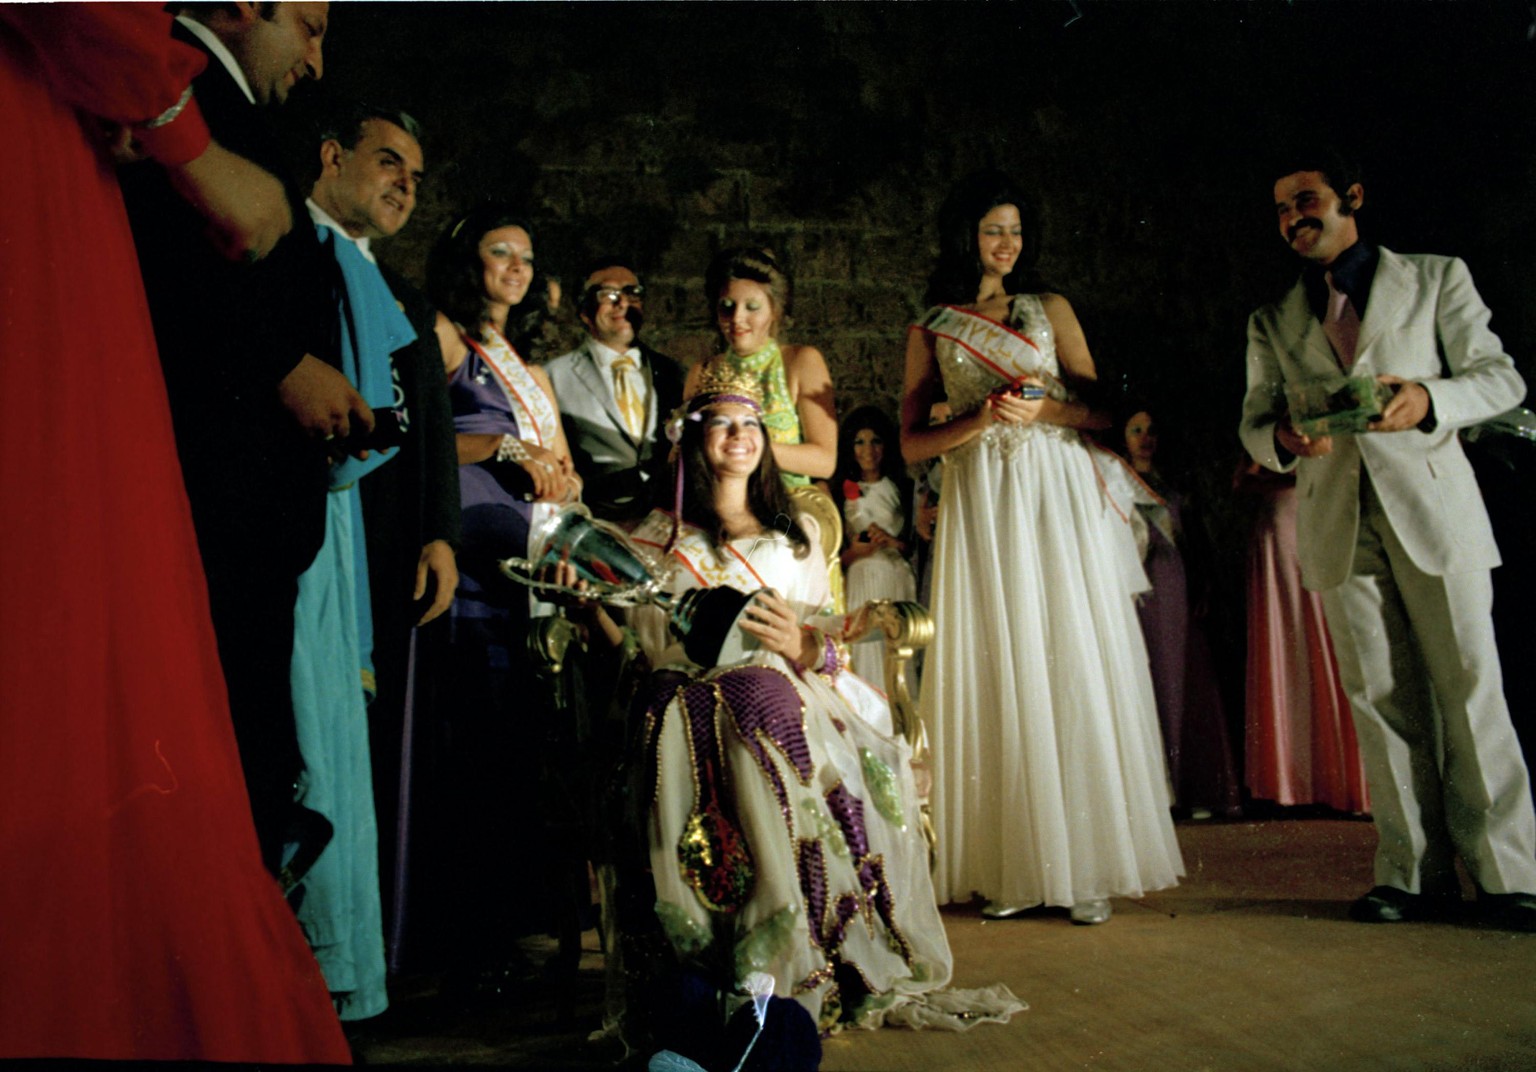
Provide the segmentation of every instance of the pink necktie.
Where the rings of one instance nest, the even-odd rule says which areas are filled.
[[[1329,294],[1327,311],[1322,326],[1343,368],[1348,371],[1354,363],[1360,328],[1360,320],[1354,306],[1345,293],[1335,288],[1332,273],[1328,271],[1325,276]]]

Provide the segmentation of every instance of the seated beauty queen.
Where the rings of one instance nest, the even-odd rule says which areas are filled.
[[[706,669],[691,662],[658,608],[628,610],[624,618],[658,673],[644,728],[646,825],[657,915],[677,957],[728,992],[754,971],[772,975],[775,995],[800,1001],[824,1032],[847,1024],[967,1027],[986,1019],[1003,1020],[1024,1006],[1002,985],[979,991],[945,991],[953,961],[933,894],[907,742],[875,731],[863,711],[890,725],[881,694],[845,670],[818,622],[835,631],[842,622],[822,615],[830,600],[828,572],[813,519],[795,513],[765,442],[758,389],[749,377],[703,378],[675,420],[681,471],[678,513],[655,510],[632,535],[672,577],[672,591],[722,585],[757,593],[725,646],[739,652],[733,664]],[[617,645],[624,631],[606,612],[594,611],[605,636]]]

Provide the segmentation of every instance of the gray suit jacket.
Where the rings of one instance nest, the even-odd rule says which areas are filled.
[[[1431,397],[1434,430],[1334,436],[1332,452],[1324,457],[1282,460],[1273,435],[1275,422],[1286,414],[1284,384],[1342,374],[1337,359],[1298,282],[1281,302],[1256,310],[1248,324],[1247,391],[1239,434],[1253,459],[1276,471],[1298,471],[1298,551],[1305,585],[1322,591],[1346,581],[1351,569],[1359,521],[1360,472],[1363,465],[1395,533],[1419,569],[1434,576],[1494,567],[1500,562],[1483,499],[1455,431],[1516,407],[1524,396],[1525,384],[1489,326],[1490,313],[1475,289],[1466,265],[1454,257],[1397,254],[1383,248],[1359,335],[1353,376],[1391,374],[1423,384]]]
[[[545,364],[553,384],[575,468],[585,481],[583,499],[597,517],[613,520],[638,520],[649,512],[656,489],[665,474],[669,446],[663,433],[667,418],[681,401],[682,373],[675,361],[639,343],[642,373],[647,381],[648,422],[645,436],[630,435],[617,408],[611,387],[597,365],[589,340],[580,347]]]

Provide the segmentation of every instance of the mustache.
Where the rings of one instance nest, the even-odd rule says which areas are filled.
[[[1293,242],[1303,228],[1307,228],[1321,230],[1321,224],[1315,220],[1301,220],[1294,224],[1288,229],[1287,236],[1287,240]]]

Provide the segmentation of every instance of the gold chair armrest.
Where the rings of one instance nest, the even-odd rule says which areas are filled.
[[[567,652],[572,644],[582,647],[580,628],[562,615],[557,615],[550,617],[534,619],[530,624],[527,635],[527,647],[532,664],[541,674],[556,679],[562,673]]]
[[[894,728],[912,744],[915,755],[924,738],[909,680],[909,666],[917,651],[931,643],[934,633],[933,618],[922,604],[908,601],[872,600],[850,616],[844,639],[852,644],[877,629],[884,634],[886,655],[884,688],[892,709]]]
[[[844,579],[840,561],[843,539],[843,523],[841,513],[836,503],[827,492],[814,485],[803,485],[790,489],[790,497],[798,512],[814,517],[820,530],[820,550],[827,563],[832,599],[832,610],[841,614],[846,608],[844,597]]]
[[[853,643],[878,628],[885,636],[885,691],[891,707],[894,729],[906,739],[912,748],[912,765],[920,807],[922,831],[928,844],[930,870],[935,865],[937,837],[932,819],[930,800],[932,780],[925,729],[912,696],[908,672],[911,661],[917,652],[930,644],[934,635],[934,623],[931,614],[919,603],[907,601],[872,600],[850,616],[844,634],[845,643]]]

